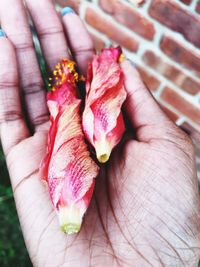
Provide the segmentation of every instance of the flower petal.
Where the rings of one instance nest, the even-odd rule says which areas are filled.
[[[55,78],[55,84],[51,92],[48,93],[47,98],[47,102],[51,117],[51,125],[49,133],[47,152],[42,164],[41,169],[48,183],[50,196],[53,204],[58,213],[61,229],[65,232],[70,233],[74,233],[80,230],[83,215],[86,211],[92,196],[94,185],[94,179],[98,173],[98,167],[91,158],[84,137],[82,130],[80,108],[81,101],[78,99],[76,86],[77,78],[77,74],[74,69],[75,64],[67,60],[63,60],[56,69]]]
[[[88,70],[88,74],[86,88],[86,99],[85,108],[83,114],[83,128],[88,140],[95,148],[98,160],[102,163],[106,162],[109,158],[112,150],[119,142],[125,130],[121,110],[122,105],[126,98],[126,92],[123,84],[124,80],[123,74],[119,64],[119,62],[121,55],[121,50],[118,46],[117,48],[104,49],[100,55],[95,55],[91,64]]]

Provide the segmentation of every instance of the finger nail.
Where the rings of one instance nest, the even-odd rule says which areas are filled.
[[[6,35],[4,31],[0,29],[0,37],[6,37]]]
[[[61,10],[61,15],[64,16],[67,14],[71,13],[75,13],[75,11],[70,7],[66,7]]]

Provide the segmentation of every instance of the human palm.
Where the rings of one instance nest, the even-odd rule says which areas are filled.
[[[41,131],[17,144],[9,153],[7,160],[10,167],[10,173],[12,178],[21,177],[13,186],[18,212],[26,243],[31,259],[35,266],[81,266],[97,266],[132,266],[133,261],[135,266],[162,266],[160,261],[164,262],[166,267],[171,258],[176,262],[176,266],[184,266],[182,262],[190,266],[195,266],[199,253],[199,231],[197,222],[198,214],[197,196],[191,183],[194,175],[191,166],[187,167],[188,161],[192,161],[190,151],[187,151],[188,155],[169,140],[156,140],[151,143],[145,143],[129,140],[113,154],[111,161],[102,171],[101,176],[97,178],[95,195],[87,213],[80,234],[73,236],[67,236],[59,230],[57,217],[49,198],[47,187],[41,183],[38,172],[38,166],[45,152],[47,135],[47,131]],[[187,140],[179,140],[185,144],[190,150],[192,146],[187,144]],[[19,165],[24,167],[19,169]],[[183,253],[184,248],[187,252]]]
[[[73,235],[66,235],[59,230],[57,217],[50,201],[47,185],[41,182],[39,175],[39,165],[46,152],[48,126],[48,115],[41,80],[41,76],[34,55],[33,47],[29,47],[29,41],[30,33],[22,2],[18,0],[1,0],[0,5],[0,16],[4,30],[16,48],[17,59],[12,45],[6,38],[0,39],[0,65],[4,65],[4,74],[0,67],[0,77],[1,83],[0,100],[1,138],[6,157],[21,225],[27,248],[34,266],[65,266],[69,267],[108,266],[196,266],[200,255],[200,233],[199,220],[200,208],[194,162],[194,151],[190,139],[174,125],[163,113],[142,82],[137,72],[127,60],[122,63],[122,69],[125,75],[125,86],[128,93],[128,97],[124,106],[124,113],[128,128],[127,135],[122,142],[113,152],[109,163],[103,166],[100,174],[96,181],[95,192],[83,223],[80,233]],[[27,1],[27,5],[36,26],[47,63],[50,69],[63,57],[69,56],[60,21],[55,12],[51,1]],[[79,19],[75,14],[69,13],[62,18],[71,48],[76,57],[80,69],[84,74],[86,64],[93,54],[92,42]],[[18,74],[24,98],[29,124],[34,131],[32,136],[22,116],[19,91],[17,87]],[[8,17],[4,15],[12,6],[14,2],[16,7]],[[20,13],[21,17],[19,28],[15,28],[14,24]],[[79,35],[83,37],[81,47],[77,40]],[[24,44],[16,37],[24,35]],[[17,70],[17,60],[19,65],[19,74]],[[5,71],[10,74],[4,78]],[[72,30],[72,26],[76,25],[76,30]],[[58,42],[60,45],[55,54]]]

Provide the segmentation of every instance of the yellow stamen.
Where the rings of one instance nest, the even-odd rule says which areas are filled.
[[[56,79],[56,83],[54,85],[55,87],[59,85],[62,85],[66,80],[69,82],[74,83],[80,81],[78,80],[84,81],[85,79],[81,74],[80,78],[79,75],[76,70],[76,63],[67,59],[64,59],[61,61],[62,62],[57,64],[54,71],[53,72],[54,78],[53,78],[55,82]],[[74,79],[73,79],[67,75],[69,75],[69,71],[72,74]],[[53,91],[56,89],[54,88],[51,90]],[[49,80],[52,80],[52,78],[49,78]],[[67,67],[68,71],[66,69]]]
[[[123,62],[126,58],[124,54],[121,54],[118,60],[119,63]]]
[[[82,74],[79,78],[80,81],[85,81],[86,79]]]

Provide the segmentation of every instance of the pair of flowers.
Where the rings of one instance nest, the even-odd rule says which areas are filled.
[[[74,233],[79,231],[81,226],[83,216],[86,211],[93,193],[94,185],[94,178],[98,175],[99,167],[90,156],[90,152],[84,138],[94,147],[98,161],[104,164],[109,158],[112,150],[119,142],[125,130],[121,109],[123,103],[126,97],[126,92],[123,85],[124,81],[123,74],[119,64],[122,57],[121,48],[114,48],[104,49],[99,55],[95,55],[92,62],[88,66],[86,85],[85,107],[81,115],[81,101],[78,95],[77,84],[80,78],[75,69],[75,63],[66,59],[63,60],[55,67],[52,91],[47,94],[47,102],[50,113],[51,126],[49,131],[47,153],[41,165],[41,169],[42,177],[47,181],[50,195],[53,204],[58,214],[61,228],[65,233]]]

